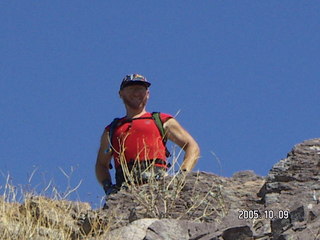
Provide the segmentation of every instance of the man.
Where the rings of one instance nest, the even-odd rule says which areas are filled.
[[[126,174],[140,174],[151,167],[155,174],[160,175],[167,170],[166,155],[166,148],[159,130],[153,118],[152,114],[146,111],[146,105],[150,95],[149,88],[151,84],[146,78],[138,74],[132,74],[125,77],[122,81],[120,88],[119,95],[125,106],[126,112],[126,116],[116,120],[106,127],[101,138],[100,148],[98,154],[95,169],[97,179],[104,189],[107,195],[113,192],[116,187],[120,187],[123,182],[127,180]],[[200,151],[197,143],[187,131],[169,114],[160,113],[160,118],[162,123],[166,138],[170,140],[182,148],[185,153],[183,162],[181,166],[181,171],[191,172],[199,157]],[[116,185],[112,184],[109,167],[112,157],[114,158],[116,173]],[[139,168],[140,173],[136,173],[137,168]],[[143,176],[136,176],[136,180]]]

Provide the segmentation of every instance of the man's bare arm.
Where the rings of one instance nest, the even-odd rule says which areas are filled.
[[[109,141],[108,137],[109,133],[106,131],[105,130],[101,138],[99,151],[98,154],[95,167],[95,171],[97,179],[100,184],[106,180],[110,181],[111,184],[111,176],[109,170],[109,165],[112,158],[112,153],[110,152],[106,153],[106,151],[109,146]]]
[[[164,128],[166,132],[167,136],[167,138],[175,143],[182,148],[185,152],[184,158],[183,162],[181,166],[181,170],[191,171],[194,167],[196,164],[198,160],[200,155],[200,151],[199,147],[197,143],[193,138],[178,122],[178,121],[173,118],[170,119],[164,123]]]

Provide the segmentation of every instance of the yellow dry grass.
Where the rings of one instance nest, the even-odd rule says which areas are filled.
[[[50,197],[44,194],[26,193],[11,184],[8,175],[5,185],[1,186],[0,207],[0,239],[5,240],[61,240],[102,239],[116,223],[120,216],[100,216],[101,212],[92,210],[89,204],[80,202],[69,201],[68,198],[72,192],[76,191],[81,182],[74,188],[67,187],[68,191],[62,194],[58,193],[56,188],[52,188],[52,193]],[[149,180],[142,189],[140,184],[136,184],[135,177],[123,162],[123,170],[125,174],[127,190],[134,196],[135,200],[141,204],[147,211],[147,215],[153,218],[172,218],[172,210],[175,209],[178,201],[182,196],[188,175],[183,173],[178,174],[179,167],[178,158],[181,152],[177,156],[173,158],[172,165],[168,172],[171,177],[156,180],[151,169],[151,176]],[[197,190],[198,184],[197,179],[188,191],[192,192],[192,196],[187,207],[173,218],[179,219],[184,219],[196,212],[201,204],[203,210],[196,220],[200,220],[206,217],[215,214],[221,218],[227,213],[224,201],[218,186],[213,185],[207,189],[207,194],[199,194]],[[46,192],[50,187],[45,187]],[[90,217],[86,216],[90,213]],[[68,177],[70,176],[63,172]]]

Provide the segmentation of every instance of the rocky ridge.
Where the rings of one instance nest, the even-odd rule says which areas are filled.
[[[0,206],[11,209],[10,222],[6,216],[0,216],[0,239],[18,239],[24,225],[17,217],[23,215],[28,225],[33,225],[37,227],[30,239],[42,240],[47,239],[109,239],[156,240],[160,239],[177,240],[250,240],[254,239],[265,240],[310,240],[320,239],[320,139],[311,139],[298,144],[288,153],[287,157],[275,164],[266,177],[261,177],[250,171],[243,171],[234,174],[231,178],[227,178],[204,172],[190,173],[186,176],[168,177],[163,180],[141,186],[123,189],[116,194],[110,196],[104,209],[94,210],[90,208],[89,204],[54,200],[41,197],[31,197],[21,204],[4,202],[0,197]],[[26,231],[25,236],[30,233]]]

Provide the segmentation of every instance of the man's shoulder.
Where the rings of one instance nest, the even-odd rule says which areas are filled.
[[[164,113],[160,113],[160,117],[162,122],[165,122],[170,119],[174,117],[170,114]]]
[[[122,117],[118,118],[114,118],[105,128],[106,131],[109,131],[111,127],[120,122],[124,120],[125,118],[126,117]]]
[[[162,122],[165,122],[171,118],[172,118],[174,117],[170,114],[161,112],[153,112],[149,114],[151,114],[151,115],[155,113],[159,113],[159,116]]]

